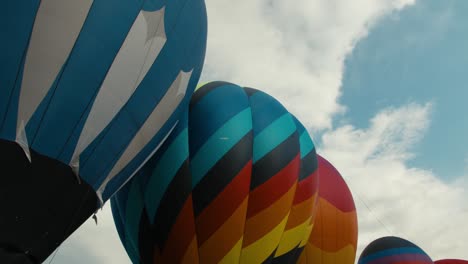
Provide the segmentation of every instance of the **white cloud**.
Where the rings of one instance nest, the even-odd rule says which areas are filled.
[[[468,258],[466,250],[466,238],[468,234],[466,223],[468,216],[468,192],[461,182],[447,183],[442,181],[430,171],[409,167],[405,164],[411,156],[411,148],[423,135],[428,126],[431,109],[431,104],[421,105],[412,104],[398,109],[387,109],[376,115],[371,121],[369,128],[362,130],[349,125],[340,127],[323,135],[323,148],[318,151],[331,161],[342,174],[353,193],[358,210],[358,217],[360,230],[358,256],[365,246],[378,237],[389,235],[399,236],[408,239],[421,247],[434,259],[438,259],[451,257]]]
[[[207,0],[208,19],[209,24],[207,58],[201,82],[223,80],[263,90],[278,99],[293,113],[309,127],[316,129],[331,128],[331,117],[345,109],[338,102],[345,56],[351,51],[358,40],[367,34],[369,28],[384,14],[394,11],[414,2],[414,0],[360,0],[356,1],[336,0],[298,0],[293,2],[278,0],[240,0],[236,1],[222,0]]]

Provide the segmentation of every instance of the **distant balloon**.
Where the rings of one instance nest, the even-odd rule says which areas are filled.
[[[178,122],[181,113],[186,110],[191,95],[200,77],[205,55],[207,31],[206,8],[203,0],[171,0],[122,1],[100,0],[33,0],[29,1],[5,1],[0,12],[0,26],[4,29],[0,46],[0,163],[3,172],[0,181],[0,249],[5,252],[26,254],[40,263],[99,207],[99,203],[107,200],[140,168],[165,139]]]
[[[433,264],[433,262],[429,256],[420,248],[411,242],[398,237],[389,236],[380,238],[372,242],[365,248],[360,257],[358,264]]]
[[[186,125],[180,122],[166,142],[156,154],[129,183],[111,199],[114,220],[123,244],[134,263],[262,263],[266,261],[273,263],[295,263],[310,234],[317,194],[317,161],[315,147],[306,129],[274,98],[261,91],[224,82],[211,82],[198,89],[192,97]]]
[[[336,263],[345,264],[353,264],[355,260],[357,247],[358,229],[357,214],[352,194],[343,178],[334,166],[324,158],[317,154],[318,159],[319,191],[319,197],[316,216],[311,235],[298,263],[323,264],[332,264]]]
[[[433,263],[437,264],[468,264],[468,260],[451,259],[444,259],[442,260],[438,260]]]

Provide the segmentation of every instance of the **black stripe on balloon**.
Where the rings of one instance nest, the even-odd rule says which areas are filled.
[[[258,90],[253,88],[247,87],[245,87],[243,88],[246,93],[249,97],[258,92],[260,91]]]
[[[212,200],[216,198],[219,194],[227,186],[252,158],[252,151],[253,133],[251,130],[219,160],[208,172],[201,180],[193,190],[193,200],[195,216],[197,216],[210,204]]]
[[[167,189],[162,198],[154,219],[154,234],[155,244],[157,244],[162,251],[174,224],[191,192],[191,175],[187,159],[179,169]]]
[[[306,178],[316,171],[318,167],[317,154],[316,156],[315,148],[313,151],[309,152],[306,156],[301,159],[300,172],[299,180],[302,180]]]
[[[193,93],[193,94],[190,101],[190,108],[197,104],[204,96],[213,90],[219,87],[227,85],[233,85],[232,83],[221,81],[215,81],[204,85]]]
[[[151,227],[148,215],[144,208],[140,219],[139,228],[139,238],[138,249],[140,260],[142,264],[149,264],[153,263],[153,255],[154,246],[152,242],[153,240]]]
[[[370,243],[364,250],[361,254],[360,260],[361,259],[369,255],[389,249],[402,248],[420,248],[411,242],[401,238],[397,237],[390,236],[388,237],[383,237],[376,240]]]
[[[261,185],[267,181],[279,172],[285,167],[300,153],[299,144],[299,139],[297,131],[296,131],[274,149],[259,160],[253,165],[252,179],[250,189],[252,190]]]
[[[295,248],[290,251],[280,256],[275,257],[271,263],[274,264],[284,264],[297,263],[297,261],[299,257],[301,252],[302,252],[302,248]]]
[[[271,264],[274,258],[275,252],[276,254],[276,250],[275,250],[261,263],[264,264]]]

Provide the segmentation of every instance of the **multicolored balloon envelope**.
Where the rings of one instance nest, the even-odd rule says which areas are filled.
[[[468,264],[468,260],[452,259],[444,259],[442,260],[438,260],[433,263],[437,264]]]
[[[122,241],[133,263],[249,263],[295,263],[310,234],[317,194],[317,160],[314,144],[305,128],[274,98],[261,91],[224,82],[211,82],[196,91],[191,100],[187,118],[188,126],[180,123],[159,151],[126,186],[111,199],[114,219]]]
[[[3,30],[0,46],[0,165],[2,172],[0,179],[0,248],[27,254],[38,262],[43,260],[72,232],[98,208],[99,204],[109,199],[148,159],[177,123],[181,113],[185,111],[202,70],[206,48],[207,26],[206,8],[203,0],[150,0],[138,1],[88,0],[33,0],[3,2],[0,14],[0,26]]]
[[[359,259],[358,264],[434,264],[431,259],[422,249],[411,242],[401,238],[392,236],[380,238],[370,243],[363,251]]]
[[[298,263],[323,264],[333,264],[337,263],[344,264],[354,264],[357,246],[358,230],[357,214],[352,194],[343,178],[335,167],[323,157],[317,154],[318,160],[319,186],[319,198],[316,217],[311,235]]]

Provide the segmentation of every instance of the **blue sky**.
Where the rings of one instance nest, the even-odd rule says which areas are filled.
[[[420,246],[433,258],[468,258],[466,239],[468,235],[468,153],[466,149],[468,129],[467,111],[468,39],[468,0],[295,0],[294,4],[283,0],[206,0],[208,15],[208,48],[200,83],[217,80],[227,81],[265,91],[277,99],[306,126],[316,143],[319,154],[328,159],[342,174],[353,194],[358,213],[359,231],[357,257],[368,243],[381,236],[390,235],[402,236]],[[99,226],[90,219],[62,245],[51,263],[99,263],[130,264],[129,260],[117,236],[108,204],[98,214]]]
[[[433,103],[429,128],[419,143],[414,146],[414,159],[409,161],[408,165],[435,171],[433,173],[448,181],[465,174],[468,161],[468,120],[466,115],[468,111],[468,15],[468,1],[444,0],[425,0],[398,12],[386,16],[373,28],[367,38],[361,40],[346,61],[342,88],[343,94],[340,100],[348,109],[344,117],[361,129],[368,125],[368,120],[382,108],[397,107],[413,102],[423,104],[427,102]],[[334,122],[341,122],[343,117],[339,116]]]

